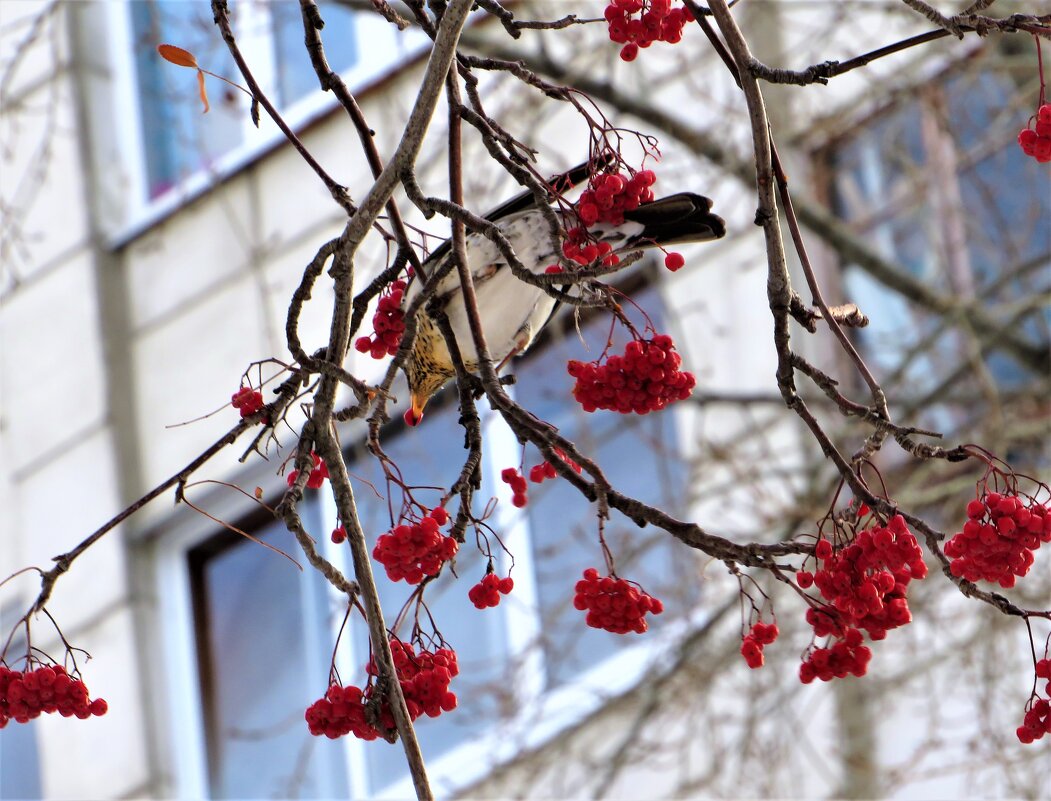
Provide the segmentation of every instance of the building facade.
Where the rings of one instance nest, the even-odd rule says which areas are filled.
[[[242,379],[280,379],[288,299],[319,244],[339,233],[345,217],[323,186],[268,119],[253,127],[242,92],[209,78],[210,112],[201,114],[195,73],[158,59],[158,42],[186,47],[208,71],[238,79],[206,4],[167,2],[46,3],[3,4],[3,262],[0,576],[49,561],[196,457],[237,419],[225,404]],[[569,602],[581,569],[600,562],[592,513],[565,485],[537,486],[525,511],[511,507],[499,472],[522,461],[522,449],[499,419],[483,409],[487,440],[482,496],[499,499],[490,523],[507,552],[492,544],[498,571],[512,571],[516,590],[499,608],[477,613],[465,596],[486,565],[475,553],[433,588],[429,609],[461,659],[460,709],[417,727],[437,791],[444,797],[686,797],[694,795],[972,797],[1032,794],[1033,757],[1018,755],[1012,770],[967,760],[986,728],[968,700],[936,703],[953,676],[985,665],[947,661],[895,701],[881,699],[966,610],[962,599],[929,593],[929,613],[872,682],[798,688],[792,647],[758,675],[745,670],[738,654],[737,580],[658,532],[615,519],[605,534],[621,569],[663,600],[668,610],[647,637],[623,639],[585,628]],[[195,475],[182,504],[168,491],[92,546],[58,582],[48,608],[66,640],[93,658],[79,663],[91,691],[109,702],[107,715],[81,722],[50,716],[0,731],[0,795],[4,798],[404,798],[412,795],[399,746],[309,737],[302,710],[326,688],[330,657],[347,683],[361,682],[369,647],[360,621],[345,632],[337,598],[320,576],[238,535],[234,527],[299,560],[294,539],[255,502],[277,503],[294,433],[289,429],[261,456],[227,448]],[[784,509],[797,509],[814,453],[777,405],[762,236],[752,222],[743,105],[712,56],[683,64],[669,45],[636,73],[592,27],[543,51],[526,40],[522,51],[588,82],[616,125],[643,130],[663,124],[659,191],[698,191],[713,198],[731,233],[723,241],[684,249],[688,269],[670,275],[653,257],[634,267],[625,287],[656,328],[672,334],[701,384],[694,403],[634,421],[585,414],[569,401],[564,361],[601,349],[608,322],[564,316],[516,367],[516,397],[595,456],[612,480],[675,514],[742,538],[786,536]],[[1048,256],[1046,178],[1009,147],[964,150],[938,126],[947,108],[967,107],[975,127],[1009,130],[1032,99],[1031,86],[995,59],[1029,58],[1031,53],[969,43],[851,73],[819,92],[774,86],[768,96],[792,172],[810,202],[916,281],[947,260],[958,296],[975,298],[991,282],[1004,291],[1002,254],[1040,291]],[[331,97],[320,92],[305,55],[296,3],[232,3],[244,55],[304,145],[357,198],[372,182],[355,133]],[[404,35],[359,4],[321,3],[329,58],[355,92],[385,157],[404,126],[428,51],[422,34]],[[923,28],[913,18],[874,9],[832,12],[822,5],[744,13],[759,56],[772,63],[848,56]],[[814,255],[830,286],[858,301],[874,319],[868,344],[888,374],[900,366],[921,385],[939,357],[905,358],[932,331],[911,323],[908,289],[892,292],[827,231]],[[587,129],[576,114],[497,73],[481,86],[489,111],[541,153],[541,168],[554,173],[587,157]],[[442,485],[458,470],[463,438],[454,398],[441,396],[418,431],[389,425],[383,442],[416,485]],[[391,526],[385,488],[359,423],[341,431],[367,532],[373,539]],[[1001,208],[1012,228],[971,226],[986,171],[1010,181],[1026,202]],[[320,490],[307,495],[301,513],[325,555],[349,572],[348,553],[328,540],[336,509]],[[471,209],[494,207],[517,188],[489,164],[465,175]],[[425,190],[442,195],[445,169],[440,111],[417,166]],[[0,587],[5,636],[39,591],[36,574],[26,573]],[[300,326],[308,352],[325,342],[332,291],[319,285]],[[986,361],[994,386],[1031,387],[1033,370],[997,350]],[[465,35],[466,48],[505,58],[499,25],[478,22]],[[32,621],[32,645],[55,655],[62,650],[57,628],[40,616]],[[385,246],[369,242],[355,266],[366,282],[385,265]],[[1014,689],[1020,718],[1026,655],[1017,651],[1002,661]],[[1010,637],[976,613],[974,636],[997,648]],[[372,381],[384,366],[355,351],[346,367]],[[558,17],[563,5],[524,4],[520,17]],[[387,583],[381,590],[392,618],[408,593]],[[441,240],[448,229],[412,213],[408,219]],[[981,68],[952,77],[952,65],[984,58]],[[467,142],[471,164],[486,164],[480,142]],[[833,362],[828,346],[816,342],[804,352]],[[1039,323],[1027,317],[1019,327],[1040,341]],[[931,731],[944,747],[925,757]],[[818,26],[843,38],[816,41]],[[962,422],[950,407],[937,419]]]

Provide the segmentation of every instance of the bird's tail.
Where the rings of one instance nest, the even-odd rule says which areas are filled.
[[[690,193],[680,193],[642,204],[633,210],[624,212],[625,220],[643,225],[642,231],[631,235],[625,242],[626,248],[659,245],[664,246],[706,241],[717,239],[725,236],[725,224],[722,218],[710,212],[712,201],[706,197]]]

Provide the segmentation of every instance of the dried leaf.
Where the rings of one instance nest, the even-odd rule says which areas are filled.
[[[198,70],[198,80],[200,97],[204,107],[202,113],[207,113],[210,109],[205,86],[205,76],[202,71]]]
[[[188,51],[177,46],[166,44],[158,44],[157,49],[160,56],[169,62],[179,66],[194,68],[198,68],[198,64],[194,55]]]

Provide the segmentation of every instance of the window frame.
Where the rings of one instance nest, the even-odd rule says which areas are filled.
[[[98,62],[99,40],[106,42],[103,68],[109,77],[105,81],[89,78],[87,104],[97,111],[92,114],[97,141],[93,146],[98,181],[97,192],[108,205],[101,216],[110,249],[120,248],[282,146],[286,141],[282,133],[264,113],[258,132],[246,113],[240,129],[251,137],[180,181],[154,199],[149,198],[144,139],[139,123],[142,113],[134,54],[135,39],[131,17],[131,0],[90,5],[79,43],[84,60]],[[357,58],[353,67],[342,74],[350,90],[359,96],[390,79],[393,75],[418,63],[429,48],[429,40],[421,31],[398,32],[377,14],[357,13],[354,28]],[[274,38],[270,34],[268,4],[237,4],[241,17],[234,25],[256,33],[239,37],[239,45],[261,86],[273,86],[272,96],[276,99]],[[339,101],[319,87],[281,109],[283,120],[297,134],[339,110]],[[134,120],[134,125],[111,125],[112,118]],[[112,165],[113,154],[120,154],[121,164],[115,170]]]
[[[910,214],[897,208],[897,200],[929,204],[946,224],[922,228],[923,267],[940,267],[945,273],[934,277],[947,283],[946,289],[967,300],[983,290],[984,281],[976,262],[967,228],[969,214],[964,197],[967,175],[988,158],[1005,152],[1022,159],[1012,138],[964,143],[938,126],[939,117],[955,100],[953,81],[964,77],[976,58],[997,56],[1003,44],[976,40],[960,57],[938,59],[926,65],[922,73],[929,80],[911,83],[906,89],[869,99],[862,113],[839,120],[835,131],[808,151],[816,194],[825,201],[834,217],[857,234],[872,240],[884,255],[891,255],[915,280],[928,284],[930,276],[918,273],[902,258],[893,241],[894,225]],[[879,167],[884,167],[878,156],[881,145],[865,135],[875,122],[907,111],[922,148],[923,160],[916,163],[934,176],[923,184],[921,196],[912,191],[916,178],[906,178],[906,188],[898,190],[883,172],[878,177],[881,190],[890,190],[879,205],[874,204],[854,220],[848,215],[851,198],[838,198],[836,153],[853,143]],[[912,328],[915,307],[905,295],[877,291],[883,284],[856,265],[834,253],[827,258],[829,275],[865,306],[883,312],[872,317],[885,320],[905,319],[895,327]],[[1005,110],[1023,96],[1018,86],[1005,99]],[[854,339],[878,336],[878,327],[854,333]],[[953,430],[949,420],[931,425],[942,430]],[[879,362],[879,349],[866,352],[866,358]],[[983,361],[988,368],[995,349]],[[1005,135],[1014,127],[1000,131]]]
[[[538,746],[595,712],[605,700],[630,688],[643,677],[656,658],[680,640],[689,626],[704,622],[708,613],[702,606],[681,622],[628,644],[564,685],[546,690],[544,652],[534,644],[541,624],[527,516],[508,504],[500,504],[492,522],[516,557],[514,601],[479,614],[501,614],[509,664],[524,666],[519,675],[528,679],[523,691],[523,712],[506,723],[525,734],[513,742],[493,742],[488,733],[464,740],[427,764],[433,784],[450,794],[484,777],[494,767],[513,758],[521,745]],[[165,588],[157,597],[156,617],[161,659],[155,664],[162,687],[163,740],[168,746],[174,798],[209,798],[209,762],[206,721],[200,671],[200,633],[196,624],[189,553],[216,534],[216,529],[194,511],[181,509],[152,537],[155,586]],[[375,745],[347,737],[342,739],[350,798],[398,799],[413,791],[409,776],[385,785],[370,786],[367,748]],[[521,447],[494,411],[479,409],[488,445],[482,467],[491,486],[500,486],[499,470],[520,458]],[[194,501],[218,518],[233,521],[248,519],[255,510],[251,501],[234,492],[214,490]],[[353,638],[344,634],[336,664],[342,676],[358,676],[366,656],[355,653]],[[234,480],[242,486],[262,485],[271,497],[281,491],[281,483],[268,464]],[[317,542],[321,553],[348,576],[352,568],[349,550],[320,535]],[[318,503],[321,533],[336,526],[336,508],[330,495],[308,497],[308,502]],[[340,621],[332,620],[326,630],[332,644],[337,637]],[[326,586],[327,598],[338,603],[341,599],[334,587]],[[320,684],[324,676],[303,678]],[[280,558],[266,553],[260,558]]]
[[[623,643],[622,647],[565,683],[548,689],[545,649],[537,647],[542,618],[528,512],[500,502],[490,522],[515,558],[513,601],[480,613],[501,616],[508,665],[516,666],[523,701],[520,713],[500,723],[519,736],[492,740],[492,728],[462,741],[428,763],[428,775],[439,796],[449,796],[486,777],[492,770],[520,755],[522,747],[537,748],[592,715],[606,702],[636,685],[662,656],[672,651],[692,629],[705,623],[711,615],[703,603],[659,631]],[[206,719],[199,677],[200,663],[188,553],[215,535],[217,531],[192,510],[180,507],[156,539],[155,574],[157,585],[173,589],[160,595],[159,620],[164,622],[165,697],[170,733],[177,798],[210,798]],[[483,404],[478,409],[486,446],[482,459],[483,485],[499,493],[502,468],[520,462],[523,448],[498,413]],[[373,787],[369,774],[367,748],[374,745],[349,736],[342,738],[350,799],[401,799],[414,793],[410,775]],[[199,504],[217,518],[237,522],[258,518],[258,507],[245,495],[218,488],[201,495]],[[262,486],[266,497],[275,502],[285,488],[271,461],[255,465],[229,480],[240,486]],[[631,293],[650,285],[666,313],[666,285],[651,259],[632,274],[620,288]],[[343,677],[359,677],[368,655],[356,653],[353,637],[344,632],[335,665]],[[318,503],[319,535],[337,527],[337,511],[330,493],[307,494],[304,503]],[[318,550],[348,577],[354,572],[348,548],[318,535]],[[676,405],[664,411],[680,435],[687,429],[692,410]],[[455,393],[448,390],[431,402],[431,415],[458,402]],[[549,344],[549,330],[524,359],[539,355]],[[569,314],[549,324],[568,332],[575,327]],[[344,603],[341,593],[326,583],[326,599],[336,604]],[[343,451],[347,459],[363,451],[357,438]],[[341,620],[331,620],[329,648],[339,635]],[[506,571],[510,565],[505,554],[497,556],[497,570]],[[414,431],[392,429],[388,437],[412,436]],[[304,678],[320,685],[323,676]],[[515,386],[506,387],[513,398]]]

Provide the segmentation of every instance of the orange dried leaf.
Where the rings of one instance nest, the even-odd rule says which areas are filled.
[[[202,113],[207,113],[210,109],[205,86],[205,77],[204,72],[198,70],[198,80],[200,97],[204,107]]]
[[[167,44],[158,44],[157,49],[160,56],[169,62],[179,66],[194,68],[198,68],[198,64],[194,55],[188,51],[179,47]]]

